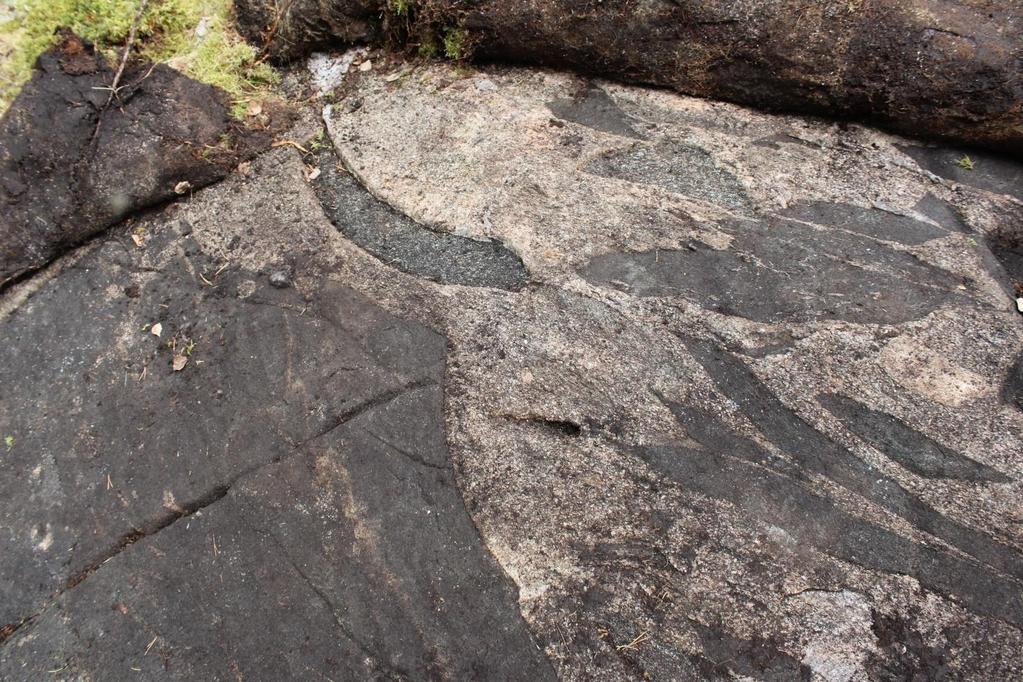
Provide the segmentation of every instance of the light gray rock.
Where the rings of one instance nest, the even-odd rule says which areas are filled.
[[[1023,620],[1020,491],[1023,413],[1002,396],[1023,335],[1009,292],[1009,275],[987,247],[1018,227],[1019,200],[995,186],[944,183],[906,156],[904,141],[869,129],[759,114],[737,107],[545,72],[495,68],[483,74],[499,88],[480,94],[475,81],[439,65],[397,85],[366,79],[357,92],[359,110],[327,116],[331,136],[345,165],[376,195],[432,230],[498,240],[520,256],[535,286],[517,294],[446,288],[449,435],[466,499],[491,551],[519,586],[521,609],[565,679],[679,678],[744,675],[757,679],[903,679],[915,675],[977,678],[1019,675]],[[853,629],[846,639],[823,634],[834,621]],[[838,409],[853,400],[870,410]]]

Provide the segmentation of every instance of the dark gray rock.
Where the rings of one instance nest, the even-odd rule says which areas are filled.
[[[866,236],[907,245],[916,245],[948,235],[948,231],[922,221],[876,209],[867,209],[849,205],[816,202],[809,204],[801,204],[783,211],[782,215],[790,218],[845,230]]]
[[[1002,391],[1002,399],[1008,404],[1013,405],[1023,411],[1023,354],[1020,354],[1009,373]]]
[[[659,187],[690,198],[717,204],[732,210],[744,212],[750,210],[750,203],[743,186],[728,170],[716,166],[712,157],[703,149],[680,142],[671,141],[661,143],[655,147],[637,146],[608,153],[586,166],[585,171],[596,175]]]
[[[581,271],[588,280],[618,286],[637,296],[685,296],[717,312],[765,322],[834,319],[862,322],[895,323],[916,319],[959,297],[957,278],[912,256],[865,237],[833,230],[823,231],[783,219],[770,219],[757,223],[733,221],[723,228],[736,237],[730,248],[720,251],[695,242],[686,250],[604,255],[593,260]],[[854,211],[872,216],[870,222],[848,223],[858,230],[901,239],[912,239],[935,234],[937,228],[881,211]],[[797,210],[797,215],[819,220],[848,219],[850,212],[842,208],[824,213],[818,208]]]
[[[937,175],[951,180],[955,182],[1000,194],[1011,195],[1023,201],[1023,164],[1013,160],[981,152],[960,150],[943,147],[901,146],[900,149],[915,160],[921,167]]]
[[[518,611],[513,589],[482,545],[462,503],[448,456],[443,415],[444,338],[423,326],[395,318],[349,289],[318,274],[313,289],[274,288],[256,273],[214,262],[168,221],[149,223],[144,257],[122,229],[39,290],[27,305],[0,323],[0,384],[9,388],[0,397],[0,431],[16,439],[3,458],[0,564],[0,678],[32,679],[58,668],[68,675],[119,680],[135,671],[177,679],[244,677],[298,678],[316,673],[343,678],[550,679],[553,671],[533,643]],[[175,372],[172,358],[187,356],[185,368]]]
[[[224,92],[192,80],[164,65],[133,63],[124,72],[117,98],[106,108],[114,72],[103,57],[76,36],[66,32],[61,43],[40,57],[35,74],[0,121],[0,208],[5,218],[0,224],[0,285],[44,264],[65,249],[84,240],[137,210],[178,196],[175,188],[197,189],[221,179],[248,153],[269,143],[269,133],[247,136],[229,119],[229,98]]]
[[[561,98],[551,101],[547,106],[557,118],[589,127],[599,131],[642,140],[644,136],[637,132],[638,122],[623,112],[603,89],[591,85],[581,90],[572,97]]]
[[[855,400],[837,395],[824,395],[819,398],[820,402],[843,421],[850,430],[871,445],[917,475],[927,478],[943,478],[1004,483],[1010,480],[998,471],[951,450],[934,441],[895,417],[872,409]]]

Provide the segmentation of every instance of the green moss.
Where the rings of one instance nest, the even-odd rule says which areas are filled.
[[[143,56],[154,61],[164,62],[198,80],[216,85],[229,92],[236,102],[235,114],[244,112],[246,100],[261,97],[278,76],[270,67],[258,61],[256,52],[233,31],[230,24],[231,0],[150,0],[139,26],[136,48]],[[54,43],[54,31],[59,27],[68,27],[103,50],[114,63],[119,59],[119,50],[127,40],[138,6],[138,0],[21,0],[13,10],[13,17],[0,25],[0,46],[10,55],[0,63],[0,111],[4,110],[30,75],[36,57]]]
[[[454,60],[461,60],[470,57],[470,39],[467,31],[460,29],[449,28],[445,30],[443,41],[444,53],[447,58]]]
[[[321,128],[306,144],[309,150],[314,153],[320,151],[328,146],[326,142],[326,135],[325,130]]]
[[[966,170],[975,170],[975,162],[967,155],[965,155],[957,161],[956,165]]]

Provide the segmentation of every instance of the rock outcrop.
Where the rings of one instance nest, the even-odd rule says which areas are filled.
[[[571,68],[589,74],[670,87],[685,94],[741,103],[769,110],[819,114],[873,121],[899,132],[991,147],[1017,155],[1023,154],[1023,5],[1017,0],[831,0],[817,3],[713,0],[610,0],[582,3],[573,0],[485,1],[468,3],[457,0],[410,0],[406,2],[358,0],[282,3],[265,0],[235,0],[242,27],[248,37],[279,59],[292,59],[333,39],[345,43],[398,36],[429,53],[446,51],[455,58],[473,53],[479,59]]]
[[[1023,325],[1012,290],[1023,204],[1015,190],[1016,163],[949,148],[924,147],[882,133],[545,71],[401,63],[375,53],[323,110],[311,104],[284,144],[215,184],[153,211],[140,211],[0,294],[0,679],[120,679],[704,679],[1018,679],[1023,673],[1023,405],[1020,386]]]

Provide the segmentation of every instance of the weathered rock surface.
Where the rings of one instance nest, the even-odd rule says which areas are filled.
[[[338,166],[333,151],[324,151],[317,158],[320,174],[313,184],[326,214],[339,230],[356,244],[381,260],[403,271],[438,282],[471,286],[486,286],[517,291],[526,286],[527,274],[519,258],[497,241],[476,239],[428,229],[396,211],[367,192],[352,175]]]
[[[170,199],[223,178],[246,154],[270,140],[243,137],[229,116],[227,94],[185,77],[166,66],[135,63],[124,71],[116,98],[106,107],[116,72],[103,57],[74,35],[65,34],[60,44],[40,57],[37,71],[0,122],[0,209],[5,217],[0,223],[0,285],[48,262],[61,251],[84,240],[139,209]]]
[[[406,34],[413,44],[438,46],[444,39],[482,59],[572,68],[590,74],[671,87],[682,93],[747,104],[770,110],[828,114],[875,121],[901,132],[997,147],[1000,151],[1023,155],[1023,5],[1017,0],[854,0],[830,0],[818,3],[714,0],[611,0],[583,3],[572,0],[533,0],[529,2],[437,0],[375,3],[364,0],[282,3],[266,0],[235,0],[243,31],[276,58],[296,58],[332,37],[344,43],[377,39],[386,34]]]
[[[638,678],[871,679],[1015,677],[1022,672],[1023,615],[1020,486],[1023,414],[1006,396],[1023,336],[1005,269],[986,246],[988,238],[1020,231],[1019,200],[1008,190],[941,179],[904,152],[906,142],[862,128],[754,114],[741,108],[548,73],[498,69],[467,77],[436,67],[396,81],[384,71],[351,93],[362,105],[330,107],[325,117],[342,160],[372,192],[430,229],[497,240],[521,256],[533,284],[517,294],[465,289],[439,304],[449,327],[449,435],[466,499],[489,547],[519,586],[523,613],[565,679]],[[977,157],[976,177],[1002,171]]]
[[[1011,177],[1019,168],[974,155],[975,174],[949,180],[892,136],[547,72],[399,66],[361,74],[349,97],[321,112],[336,154],[279,149],[213,187],[132,219],[3,292],[0,303],[0,665],[2,679],[147,677],[390,679],[1014,679],[1023,675],[1023,420],[1019,356],[1023,335],[1005,253],[992,248],[1023,230],[1020,197],[984,177]],[[317,135],[319,110],[287,135],[301,143]]]
[[[3,322],[2,385],[2,431],[15,439],[3,454],[0,621],[4,623],[0,678],[35,679],[52,669],[70,678],[120,679],[134,671],[176,679],[243,677],[289,679],[318,674],[339,679],[551,677],[551,668],[531,642],[509,584],[482,546],[462,502],[444,439],[445,337],[421,325],[397,319],[330,276],[336,235],[309,189],[293,182],[303,167],[286,153],[261,159],[250,182],[235,181],[185,207],[122,227],[38,291]],[[246,261],[243,227],[257,221],[296,270],[296,286],[278,290]],[[172,369],[175,355],[189,360],[182,371]],[[142,247],[128,237],[143,234]]]

